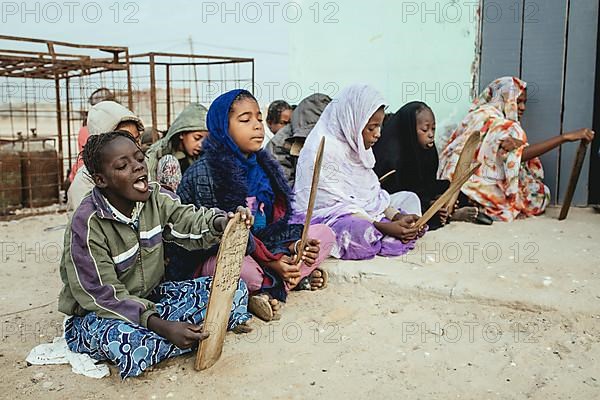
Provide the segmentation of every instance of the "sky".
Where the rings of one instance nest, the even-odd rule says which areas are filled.
[[[4,1],[0,3],[0,33],[5,35],[20,36],[78,43],[128,46],[131,54],[153,51],[189,53],[191,36],[195,54],[246,57],[255,58],[255,80],[259,85],[265,82],[277,82],[283,85],[288,81],[289,24],[284,15],[285,3],[271,2],[205,1],[201,2],[177,0],[161,1],[130,1],[100,0],[83,2],[82,1]],[[268,90],[262,92],[261,104],[272,100]]]

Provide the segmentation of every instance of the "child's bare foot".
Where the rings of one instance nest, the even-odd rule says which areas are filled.
[[[316,269],[311,273],[310,278],[310,284],[311,290],[315,290],[324,289],[327,285],[328,275],[326,271],[321,269]]]
[[[451,217],[452,221],[475,222],[479,213],[478,208],[476,207],[463,207],[454,211]]]
[[[281,303],[277,300],[273,298],[267,293],[263,293],[255,295],[251,295],[249,299],[248,310],[253,314],[259,318],[267,322],[274,320],[280,319],[281,316],[279,312],[281,308]]]
[[[278,320],[282,317],[280,312],[282,305],[277,299],[271,298],[269,300],[269,304],[270,304],[273,311],[273,315],[272,320]]]

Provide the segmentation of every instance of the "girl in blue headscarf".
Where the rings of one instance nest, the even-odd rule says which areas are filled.
[[[285,301],[288,290],[295,288],[317,289],[325,287],[326,276],[324,271],[318,268],[321,263],[329,254],[335,240],[334,232],[325,225],[310,226],[308,243],[305,249],[297,249],[304,225],[289,223],[292,213],[291,202],[292,192],[280,166],[269,153],[261,149],[264,138],[264,128],[261,111],[257,102],[250,92],[243,90],[232,90],[218,97],[211,105],[207,117],[209,135],[204,144],[203,154],[185,173],[177,192],[183,203],[235,211],[238,205],[245,204],[253,211],[255,219],[240,276],[247,283],[250,293],[249,310],[264,320],[270,320],[279,316],[280,301]],[[192,276],[205,276],[214,274],[216,260],[216,248],[210,252],[178,254],[171,257],[169,268],[173,275],[194,269]],[[301,251],[302,263],[294,263],[297,253]],[[179,276],[184,280],[190,276]]]

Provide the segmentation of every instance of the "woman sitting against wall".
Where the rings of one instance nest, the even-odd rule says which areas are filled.
[[[591,141],[594,137],[594,131],[585,128],[555,136],[540,143],[530,144],[520,122],[526,107],[527,95],[526,82],[514,77],[502,77],[489,84],[475,100],[470,110],[459,126],[452,134],[448,143],[440,155],[439,179],[451,179],[461,152],[467,139],[471,133],[479,131],[481,136],[479,147],[474,156],[482,165],[462,188],[462,192],[473,201],[481,205],[484,212],[495,220],[506,221],[542,214],[549,203],[550,195],[549,189],[543,182],[543,169],[539,157],[564,143],[582,140]]]

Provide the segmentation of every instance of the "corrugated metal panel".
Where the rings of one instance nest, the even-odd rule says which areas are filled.
[[[563,124],[563,132],[592,126],[593,118],[595,75],[597,45],[598,1],[575,1],[571,0],[570,5],[565,90],[564,104],[565,110]],[[563,200],[568,184],[570,173],[578,147],[578,143],[569,143],[562,146],[560,161],[559,202]],[[574,205],[587,205],[589,188],[588,186],[590,150],[584,163],[572,203]]]
[[[528,97],[527,110],[524,114],[522,124],[527,134],[529,142],[536,143],[557,135],[561,132],[562,91],[563,85],[563,68],[565,44],[565,34],[566,0],[557,0],[545,2],[526,0],[524,10],[524,25],[522,60],[522,72],[521,77],[528,82]],[[551,189],[552,203],[556,203],[558,188],[558,176],[559,148],[544,154],[541,158],[544,168],[546,185]]]
[[[520,74],[521,26],[521,17],[523,0],[509,1],[483,0],[482,5],[483,12],[481,62],[480,71],[479,92],[495,79],[502,76],[516,76]]]
[[[497,77],[509,75],[519,76],[528,83],[528,104],[522,123],[531,143],[539,142],[563,132],[592,125],[597,28],[598,22],[598,0],[555,0],[551,1],[527,0],[483,0],[482,47],[480,75],[480,89]],[[551,189],[553,204],[561,200],[566,190],[577,144],[566,144],[561,150],[556,149],[542,156],[545,173],[545,182]],[[589,162],[585,162],[572,205],[587,205],[588,190]],[[502,9],[502,15],[498,19],[498,9]],[[569,25],[565,22],[569,14]]]

